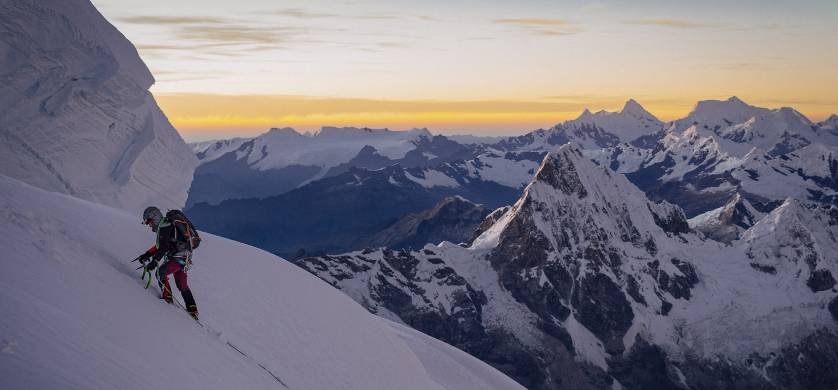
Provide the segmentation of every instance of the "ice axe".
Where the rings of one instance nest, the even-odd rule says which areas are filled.
[[[149,288],[151,282],[152,276],[151,274],[146,267],[145,263],[142,260],[144,256],[145,255],[141,255],[136,258],[130,261],[133,262],[139,262],[140,266],[135,269],[138,269],[136,270],[143,269],[142,275],[141,276],[141,280],[145,281],[146,283],[144,288],[147,289]],[[148,278],[147,282],[146,280],[146,277],[148,277]]]

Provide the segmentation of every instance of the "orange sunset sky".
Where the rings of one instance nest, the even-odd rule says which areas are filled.
[[[199,0],[161,1],[93,0],[98,9],[135,44],[157,80],[151,91],[173,123],[188,141],[260,134],[271,127],[292,127],[311,132],[325,125],[405,128],[428,127],[433,133],[518,134],[577,116],[585,108],[615,110],[632,97],[665,121],[685,115],[698,100],[725,98],[735,95],[752,104],[767,107],[793,106],[816,122],[838,111],[838,0],[780,1],[399,1],[280,1],[258,0],[221,1]]]

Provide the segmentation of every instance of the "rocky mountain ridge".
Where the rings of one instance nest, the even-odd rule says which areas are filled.
[[[838,270],[838,261],[826,254],[838,245],[838,208],[788,200],[742,233],[741,238],[726,246],[692,233],[684,214],[677,206],[651,202],[623,176],[591,162],[579,147],[566,145],[546,156],[533,180],[515,204],[490,215],[477,238],[467,248],[445,242],[415,251],[368,250],[340,255],[297,259],[299,265],[339,288],[372,311],[400,321],[449,342],[494,365],[529,388],[672,388],[712,386],[779,388],[824,386],[838,381],[828,362],[835,362],[838,324],[828,308],[837,304],[834,275]]]

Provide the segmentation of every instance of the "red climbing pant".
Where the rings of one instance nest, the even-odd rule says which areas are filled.
[[[168,275],[174,274],[175,283],[178,289],[182,292],[189,289],[187,282],[187,275],[179,261],[172,259],[159,267],[157,271],[158,273],[158,280],[160,284],[160,287],[164,297],[171,296],[171,289],[168,280]]]

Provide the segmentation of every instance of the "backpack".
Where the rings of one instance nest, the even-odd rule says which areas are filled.
[[[181,210],[171,210],[166,213],[166,218],[175,228],[176,239],[178,250],[187,250],[192,251],[198,248],[201,242],[201,239],[196,228],[194,226]]]

